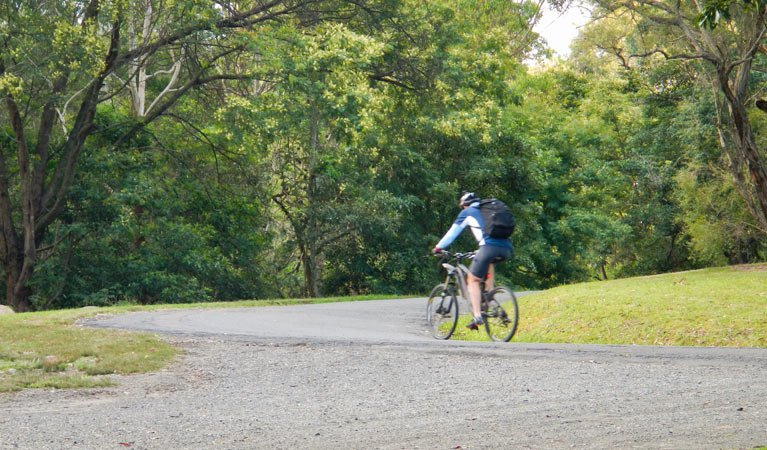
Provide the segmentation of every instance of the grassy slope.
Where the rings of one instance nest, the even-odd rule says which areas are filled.
[[[513,342],[580,343],[655,345],[767,347],[767,264],[709,269],[617,280],[594,282],[563,286],[519,299],[520,309],[520,325]],[[465,339],[485,339],[481,332],[461,332]]]

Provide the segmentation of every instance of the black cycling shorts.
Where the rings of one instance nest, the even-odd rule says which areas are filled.
[[[489,270],[490,264],[506,260],[510,255],[511,250],[509,248],[485,245],[480,247],[470,267],[470,272],[475,276],[483,280],[487,275]]]

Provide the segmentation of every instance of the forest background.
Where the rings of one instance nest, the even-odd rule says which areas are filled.
[[[767,114],[756,107],[765,87],[765,5],[759,1],[678,2],[601,0],[589,4],[594,18],[582,29],[567,60],[551,59],[541,37],[532,31],[543,3],[493,0],[274,0],[270,1],[136,0],[2,0],[0,7],[0,125],[0,260],[3,270],[3,303],[21,311],[133,302],[145,304],[329,295],[422,293],[439,278],[439,265],[428,254],[458,212],[457,198],[464,189],[506,200],[517,218],[513,258],[499,267],[501,280],[521,289],[544,288],[567,283],[762,261],[767,255],[767,178],[764,163]],[[476,245],[464,235],[453,247],[468,250]]]

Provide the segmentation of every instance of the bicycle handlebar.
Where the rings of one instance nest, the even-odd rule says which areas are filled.
[[[435,255],[445,259],[452,258],[460,260],[463,259],[473,259],[476,255],[476,251],[465,253],[452,253],[443,249],[440,253],[435,253]]]

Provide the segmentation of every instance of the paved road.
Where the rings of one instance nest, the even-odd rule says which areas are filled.
[[[156,331],[186,351],[182,358],[168,369],[153,374],[118,377],[119,387],[79,391],[30,390],[13,394],[0,394],[0,449],[97,449],[120,448],[163,449],[344,449],[349,448],[416,449],[535,448],[745,449],[767,444],[767,349],[738,349],[476,343],[434,340],[428,336],[423,322],[424,298],[266,308],[180,310],[101,317],[88,321],[89,326]]]

